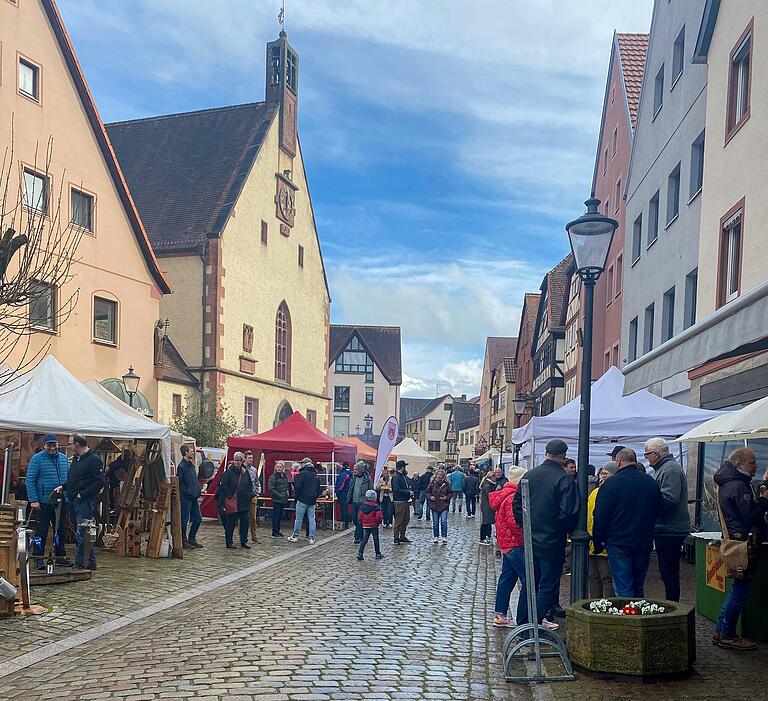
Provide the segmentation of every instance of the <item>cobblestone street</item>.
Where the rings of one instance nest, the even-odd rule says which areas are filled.
[[[749,677],[768,662],[765,650],[740,657],[709,645],[710,622],[699,619],[699,653],[695,673],[686,679],[646,684],[590,678],[579,674],[576,682],[534,686],[505,684],[499,653],[505,632],[491,627],[496,563],[492,549],[476,546],[478,522],[451,515],[448,546],[432,545],[431,530],[419,522],[410,531],[414,544],[393,547],[389,530],[382,531],[384,561],[374,561],[371,544],[364,563],[356,562],[350,532],[310,548],[262,537],[262,544],[249,553],[224,551],[217,525],[206,526],[205,548],[179,563],[143,560],[120,564],[121,571],[110,572],[111,559],[104,555],[93,582],[38,590],[37,600],[54,605],[53,613],[35,619],[0,622],[0,644],[6,664],[0,663],[0,694],[1,699],[146,699],[169,698],[309,700],[338,699],[601,699],[607,701],[646,699],[743,699],[748,696]],[[67,637],[142,610],[140,619],[8,674],[8,661],[54,640],[68,645]],[[205,586],[218,577],[258,566],[259,561],[268,566],[170,607],[162,606],[193,587]],[[86,608],[84,594],[99,590],[97,612]],[[147,612],[143,608],[154,603],[159,610]],[[648,594],[657,594],[654,581]]]

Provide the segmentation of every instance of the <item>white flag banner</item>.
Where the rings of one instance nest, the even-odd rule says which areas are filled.
[[[376,487],[382,474],[385,465],[397,441],[399,425],[397,418],[392,416],[386,420],[381,432],[377,452],[375,470],[375,476],[373,486]]]

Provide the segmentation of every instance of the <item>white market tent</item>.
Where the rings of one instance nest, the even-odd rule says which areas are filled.
[[[707,442],[716,442],[734,440],[759,439],[768,438],[768,396],[748,405],[740,410],[729,412],[711,419],[690,430],[679,439],[682,441]]]
[[[422,472],[428,465],[437,463],[437,458],[425,450],[420,446],[410,437],[406,437],[393,448],[392,452],[396,455],[398,460],[405,460],[412,469]]]
[[[166,474],[170,468],[170,428],[156,423],[134,412],[127,414],[101,398],[77,379],[52,356],[48,355],[33,369],[23,375],[12,379],[0,389],[0,429],[28,431],[38,433],[52,432],[60,435],[79,432],[89,436],[141,439],[156,439],[162,442]]]
[[[624,397],[624,376],[618,368],[612,367],[592,385],[592,394],[590,432],[590,443],[605,446],[601,453],[609,452],[612,445],[620,444],[629,447],[641,446],[647,439],[657,436],[673,441],[678,441],[682,435],[705,421],[722,416],[725,412],[707,410],[689,407],[661,398],[644,389]],[[578,444],[580,396],[549,415],[532,418],[527,424],[513,431],[512,441],[517,444],[531,444],[520,454],[541,454],[545,442],[554,438],[560,438],[570,445]]]
[[[481,455],[474,458],[473,462],[480,464],[485,461],[490,461],[494,467],[499,467],[499,449],[495,448],[491,448]],[[502,465],[509,465],[514,463],[514,454],[512,453],[504,452],[502,458]]]

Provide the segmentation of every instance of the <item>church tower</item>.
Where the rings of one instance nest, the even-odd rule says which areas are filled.
[[[286,154],[292,158],[296,155],[297,123],[297,95],[299,60],[298,55],[287,41],[287,33],[282,29],[277,40],[267,43],[266,78],[266,103],[279,106],[280,134],[280,147]]]

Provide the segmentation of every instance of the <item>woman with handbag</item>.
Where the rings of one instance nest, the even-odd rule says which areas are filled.
[[[233,461],[227,468],[219,483],[218,489],[222,499],[225,523],[225,540],[227,549],[234,549],[233,538],[235,527],[239,523],[240,548],[251,549],[248,543],[250,506],[253,495],[253,486],[244,465],[245,455],[241,452],[236,452],[233,457]]]
[[[714,481],[717,486],[717,503],[722,531],[720,554],[725,563],[728,577],[733,579],[732,588],[723,602],[712,642],[722,648],[737,650],[751,650],[757,648],[754,643],[736,635],[736,625],[750,591],[752,582],[750,575],[754,573],[756,562],[756,549],[750,546],[754,540],[753,531],[758,532],[765,528],[765,515],[768,508],[768,498],[763,490],[756,500],[750,483],[757,470],[755,453],[750,448],[740,448],[733,451],[714,475]]]

